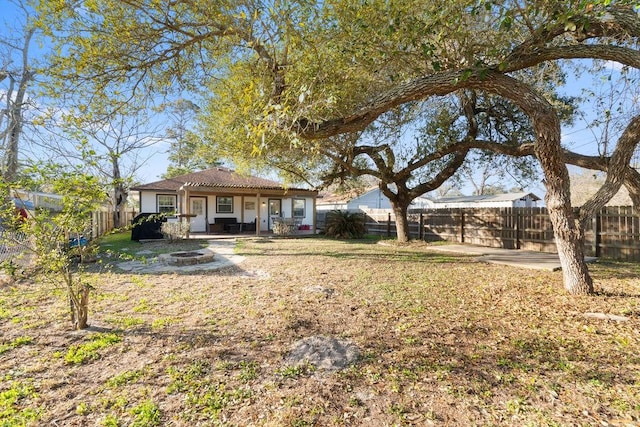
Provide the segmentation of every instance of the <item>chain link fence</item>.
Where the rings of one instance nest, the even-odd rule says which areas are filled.
[[[22,264],[26,263],[25,243],[27,242],[27,236],[22,232],[6,230],[0,228],[0,262],[13,261],[17,264]]]

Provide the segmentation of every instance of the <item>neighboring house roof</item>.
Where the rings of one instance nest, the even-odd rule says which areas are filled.
[[[431,198],[423,196],[418,196],[420,197],[415,198],[411,203],[412,206],[421,205],[426,207],[431,206],[435,203],[434,202]]]
[[[286,189],[281,183],[263,178],[242,175],[230,169],[221,167],[217,167],[211,169],[187,174],[159,181],[132,187],[132,190],[139,191],[178,191],[183,186],[188,187],[229,188],[267,190]],[[310,191],[305,189],[286,188],[290,190]]]
[[[460,196],[444,197],[434,200],[434,203],[438,204],[449,203],[476,203],[499,202],[505,202],[519,200],[528,196],[535,201],[541,200],[539,197],[532,193],[521,192],[519,193],[508,193],[492,195],[464,196]]]
[[[351,198],[346,197],[343,195],[323,193],[318,196],[318,204],[346,204]]]
[[[318,198],[318,204],[346,204],[351,201],[360,197],[370,192],[378,189],[378,186],[362,189],[353,189],[349,191],[341,193],[321,193]]]

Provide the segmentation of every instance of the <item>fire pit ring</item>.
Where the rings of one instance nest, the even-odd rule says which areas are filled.
[[[169,254],[170,256],[175,257],[180,257],[178,258],[187,257],[191,257],[189,258],[197,257],[203,255],[203,253],[190,251],[191,252],[177,252]]]
[[[211,262],[214,260],[214,254],[210,251],[201,250],[203,251],[182,251],[159,255],[158,259],[162,264],[178,266],[201,264]]]

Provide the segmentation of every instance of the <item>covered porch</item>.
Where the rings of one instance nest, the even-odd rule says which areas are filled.
[[[276,188],[253,188],[226,186],[203,183],[185,183],[178,190],[177,217],[179,221],[189,223],[190,234],[194,236],[210,236],[251,235],[316,234],[316,194],[315,190]]]

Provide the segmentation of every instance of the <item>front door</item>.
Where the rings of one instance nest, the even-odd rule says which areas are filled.
[[[190,225],[191,223],[190,232],[207,232],[206,215],[206,197],[190,197],[190,213],[195,216],[190,218]]]
[[[272,230],[273,226],[273,218],[282,217],[282,213],[281,206],[282,202],[281,199],[269,199],[268,202],[269,229]]]

